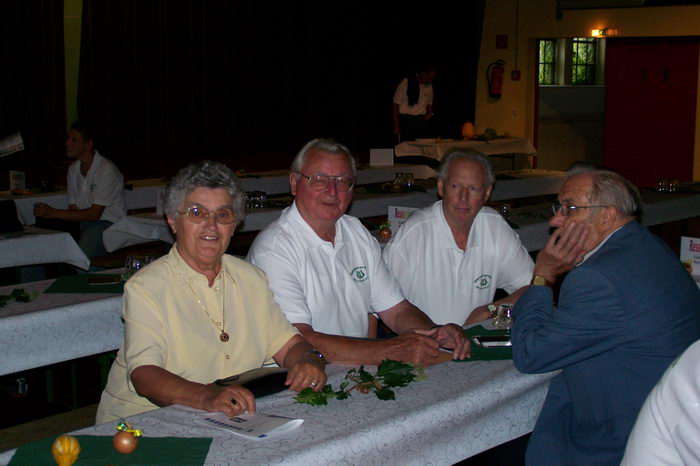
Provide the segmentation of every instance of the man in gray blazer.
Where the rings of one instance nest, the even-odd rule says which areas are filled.
[[[561,188],[550,225],[557,228],[536,260],[532,285],[521,297],[514,308],[513,355],[515,366],[524,373],[539,373],[561,369],[561,374],[554,378],[528,446],[527,463],[535,465],[562,464],[582,465],[619,464],[631,429],[644,400],[670,363],[700,336],[700,291],[679,260],[664,243],[636,221],[635,216],[640,206],[639,193],[631,183],[616,173],[603,170],[590,170],[573,173]],[[551,286],[566,271],[556,308]]]

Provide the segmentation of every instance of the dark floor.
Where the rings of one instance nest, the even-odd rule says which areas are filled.
[[[455,465],[464,466],[520,466],[525,464],[525,453],[530,434],[520,437],[457,463]]]
[[[23,443],[63,433],[94,424],[94,417],[106,375],[115,352],[88,357],[0,377],[0,451],[13,448]]]

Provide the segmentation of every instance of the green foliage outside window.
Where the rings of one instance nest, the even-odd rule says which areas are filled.
[[[539,56],[538,60],[539,72],[539,85],[551,85],[555,84],[555,71],[556,49],[556,40],[539,40]]]
[[[572,67],[571,84],[576,85],[590,85],[595,84],[596,50],[596,40],[592,38],[574,38],[572,41]]]

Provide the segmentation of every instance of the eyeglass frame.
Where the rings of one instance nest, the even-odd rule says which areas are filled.
[[[582,206],[559,204],[554,203],[551,205],[554,216],[561,212],[564,217],[568,216],[572,213],[575,213],[577,209],[600,208],[607,208],[612,206],[606,205],[588,205]]]
[[[211,210],[203,206],[194,205],[189,207],[183,212],[176,210],[177,213],[186,217],[187,217],[190,222],[196,224],[202,224],[207,223],[213,214],[217,214],[221,210],[230,210],[232,219],[231,222],[221,222],[217,216],[214,216],[214,219],[217,224],[224,225],[229,225],[236,222],[236,217],[235,210],[231,207],[227,206],[225,207],[221,207],[215,210]],[[203,214],[201,217],[197,217],[190,214],[193,209],[197,209],[201,210]],[[205,214],[204,212],[209,212]],[[195,221],[200,220],[202,221]]]
[[[355,185],[356,180],[353,176],[339,175],[335,175],[315,174],[310,176],[303,173],[299,171],[295,172],[308,180],[309,185],[311,189],[315,191],[320,192],[326,189],[330,186],[331,180],[333,180],[337,190],[341,192],[348,192],[352,191]],[[312,185],[312,179],[317,177],[323,177],[320,179],[324,179],[328,180],[324,182],[322,189],[315,189]],[[338,187],[338,182],[344,178],[352,180],[347,190],[343,190]]]

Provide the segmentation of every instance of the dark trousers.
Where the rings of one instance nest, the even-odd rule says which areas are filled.
[[[409,115],[399,114],[399,122],[401,142],[408,141],[412,141],[417,139],[426,137],[427,129],[427,122],[425,119],[425,115]]]

